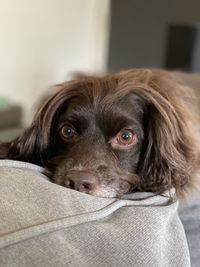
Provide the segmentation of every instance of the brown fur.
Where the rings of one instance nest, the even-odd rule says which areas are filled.
[[[182,78],[183,74],[173,73],[168,73],[164,71],[140,70],[129,70],[108,75],[104,77],[85,77],[59,85],[53,95],[49,97],[38,111],[30,127],[19,137],[9,143],[1,143],[0,148],[0,158],[28,161],[43,166],[51,171],[53,180],[57,183],[63,185],[65,180],[73,173],[84,176],[86,171],[91,180],[95,180],[95,186],[90,190],[82,191],[90,194],[102,196],[120,196],[133,190],[146,191],[161,193],[174,186],[178,195],[183,196],[198,184],[196,176],[200,166],[200,151],[197,126],[198,124],[196,99],[187,83]],[[110,140],[123,128],[128,128],[130,123],[137,135],[137,143],[129,149],[116,149],[110,146]],[[59,137],[59,129],[63,123],[69,119],[70,114],[76,117],[74,126],[79,134],[76,141],[67,144]],[[80,190],[70,185],[72,189]]]

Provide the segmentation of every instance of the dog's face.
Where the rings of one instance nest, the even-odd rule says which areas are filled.
[[[160,193],[174,186],[181,195],[193,184],[193,178],[197,170],[197,165],[199,154],[191,127],[192,118],[189,114],[187,104],[184,99],[182,88],[163,73],[143,70],[132,70],[114,74],[101,78],[89,77],[63,84],[59,87],[56,93],[48,98],[36,115],[32,125],[18,138],[9,144],[4,145],[1,150],[0,156],[37,163],[48,169],[54,182],[63,186],[93,195],[105,197],[118,197],[135,190]]]
[[[133,94],[126,95],[121,98],[117,97],[114,93],[109,91],[105,94],[96,96],[92,87],[84,95],[70,99],[66,103],[55,127],[52,131],[52,135],[55,141],[54,156],[48,162],[48,169],[52,171],[52,176],[55,182],[64,186],[94,195],[106,197],[117,197],[132,190],[137,186],[138,182],[137,168],[142,149],[144,136],[143,123],[144,116],[143,101]]]

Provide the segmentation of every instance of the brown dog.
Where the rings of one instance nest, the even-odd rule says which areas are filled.
[[[149,191],[161,193],[174,186],[178,194],[183,195],[196,184],[196,176],[199,169],[200,149],[198,141],[197,122],[194,115],[197,111],[197,105],[195,97],[191,97],[192,89],[186,85],[190,82],[189,76],[179,73],[168,73],[163,71],[141,70],[128,70],[101,77],[85,77],[60,85],[55,93],[49,97],[37,113],[31,126],[19,137],[9,143],[1,143],[0,148],[0,158],[20,160],[38,164],[45,167],[51,172],[51,176],[55,183],[83,192],[97,196],[110,197],[118,197],[128,192],[136,191]]]

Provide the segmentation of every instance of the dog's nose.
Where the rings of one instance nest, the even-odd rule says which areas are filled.
[[[91,173],[86,171],[72,171],[68,172],[65,178],[64,183],[67,188],[69,188],[82,192],[90,194],[93,190],[94,192],[97,187],[97,183],[98,185],[97,179],[94,174]]]

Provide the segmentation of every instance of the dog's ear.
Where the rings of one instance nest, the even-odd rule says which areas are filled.
[[[36,114],[35,118],[30,127],[27,128],[21,135],[10,142],[2,143],[0,145],[0,159],[11,159],[25,161],[42,165],[42,162],[45,161],[46,156],[49,144],[49,131],[50,123],[51,119],[47,120],[45,119],[46,107],[42,107],[40,111]]]
[[[0,158],[20,160],[38,164],[41,165],[45,165],[45,162],[50,154],[50,151],[54,141],[52,134],[52,130],[55,126],[56,120],[62,110],[67,104],[69,98],[73,97],[74,92],[76,93],[74,89],[78,87],[78,82],[74,81],[57,86],[54,93],[46,99],[37,112],[31,125],[17,138],[10,142],[0,144]]]
[[[145,133],[144,148],[141,157],[138,169],[138,173],[141,178],[139,186],[140,190],[152,191],[157,193],[162,192],[172,187],[175,187],[179,195],[184,195],[194,184],[194,177],[197,170],[197,165],[199,153],[192,128],[192,117],[188,109],[184,95],[185,88],[181,87],[175,82],[163,77],[155,76],[150,78],[146,84],[136,86],[133,92],[143,98],[146,103],[146,109],[144,117],[144,129]]]
[[[1,143],[0,146],[0,158],[3,159],[10,159],[17,160],[26,161],[42,165],[42,160],[45,155],[45,152],[47,147],[45,143],[44,142],[44,137],[42,134],[41,129],[39,129],[37,121],[36,121],[28,128],[18,137],[12,141],[11,142]]]

